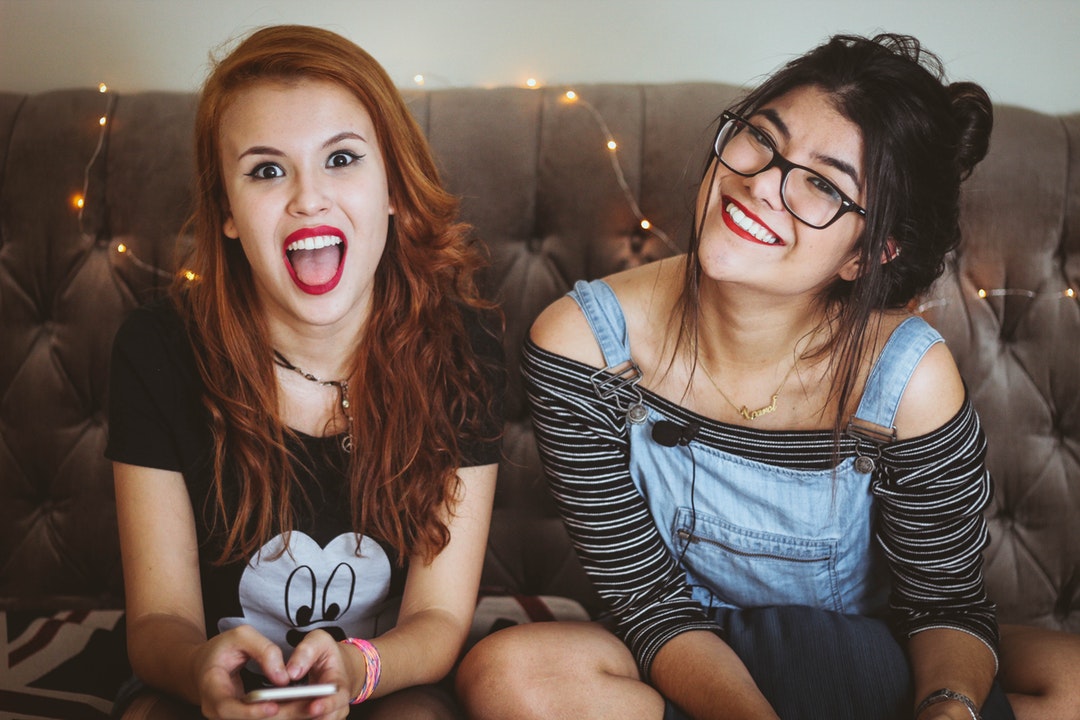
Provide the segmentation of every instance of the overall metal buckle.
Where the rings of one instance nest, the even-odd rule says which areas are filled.
[[[853,416],[847,425],[846,434],[855,440],[855,451],[856,455],[854,467],[857,472],[868,475],[874,471],[881,456],[883,446],[895,441],[897,437],[896,427],[887,428],[861,419]],[[870,453],[864,449],[864,443],[868,443],[870,447]]]
[[[648,415],[648,410],[644,405],[642,396],[637,386],[642,376],[639,366],[631,359],[617,366],[609,366],[597,371],[590,376],[590,380],[598,397],[602,400],[613,400],[617,408],[624,413],[629,422],[636,425],[644,423]],[[632,389],[636,397],[635,401],[624,407],[619,398],[618,393],[626,388]]]

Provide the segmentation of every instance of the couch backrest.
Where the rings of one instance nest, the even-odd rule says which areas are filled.
[[[66,91],[36,95],[0,94],[0,605],[116,605],[122,592],[109,467],[103,458],[107,367],[112,336],[127,310],[161,292],[176,269],[176,238],[190,206],[192,96],[183,94],[102,95],[94,91]],[[505,449],[484,583],[495,590],[571,595],[598,609],[545,489],[518,374],[519,347],[535,315],[579,278],[593,278],[671,254],[685,245],[691,201],[716,118],[738,89],[720,84],[661,84],[575,87],[582,102],[568,102],[561,89],[454,89],[405,93],[432,145],[447,183],[462,199],[463,214],[491,249],[493,264],[484,282],[507,312],[506,347],[511,366]],[[1055,117],[999,106],[991,153],[964,188],[965,244],[921,310],[946,334],[986,428],[997,495],[989,514],[993,543],[988,553],[988,577],[1004,619],[1080,629],[1080,406],[1080,301],[1064,294],[1080,285],[1080,116]],[[667,238],[642,230],[634,204]],[[617,140],[618,172],[606,144],[609,134]],[[86,194],[81,213],[71,199]]]

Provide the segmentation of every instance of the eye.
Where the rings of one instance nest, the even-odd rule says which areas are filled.
[[[774,146],[772,142],[766,134],[762,130],[748,123],[745,127],[747,137],[760,147],[772,151]]]
[[[807,174],[806,184],[813,193],[819,196],[838,203],[842,201],[841,193],[829,182],[819,175]]]
[[[342,168],[350,165],[363,156],[346,150],[340,150],[331,154],[326,163],[326,168]]]
[[[276,179],[284,176],[284,172],[279,164],[268,162],[259,164],[253,170],[244,174],[257,180],[265,180]]]

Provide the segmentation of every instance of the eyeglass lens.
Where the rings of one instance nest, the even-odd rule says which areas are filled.
[[[834,185],[822,176],[808,169],[793,165],[777,153],[771,142],[752,125],[738,119],[727,119],[716,140],[715,149],[720,161],[731,170],[743,176],[751,177],[775,165],[782,169],[781,194],[785,207],[800,220],[817,229],[830,224],[843,209],[844,198]]]

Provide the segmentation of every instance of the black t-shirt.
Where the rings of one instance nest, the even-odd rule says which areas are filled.
[[[172,303],[160,302],[133,311],[122,326],[115,340],[111,365],[108,458],[128,464],[180,472],[184,476],[195,517],[204,608],[208,637],[241,624],[250,624],[281,647],[286,658],[306,632],[322,628],[336,637],[375,637],[394,625],[404,584],[406,563],[387,544],[363,536],[358,555],[356,536],[352,529],[345,479],[347,460],[338,437],[313,437],[301,434],[288,447],[300,461],[296,468],[298,486],[291,496],[308,500],[295,502],[295,522],[287,552],[281,552],[283,535],[276,536],[247,562],[214,565],[223,545],[212,499],[212,439],[208,414],[202,402],[204,386],[197,370],[191,341]],[[466,313],[474,349],[491,369],[489,380],[498,398],[503,391],[502,350],[498,340],[482,328],[475,314]],[[463,467],[498,462],[499,442],[462,442]],[[498,437],[501,419],[494,416],[482,435]]]

